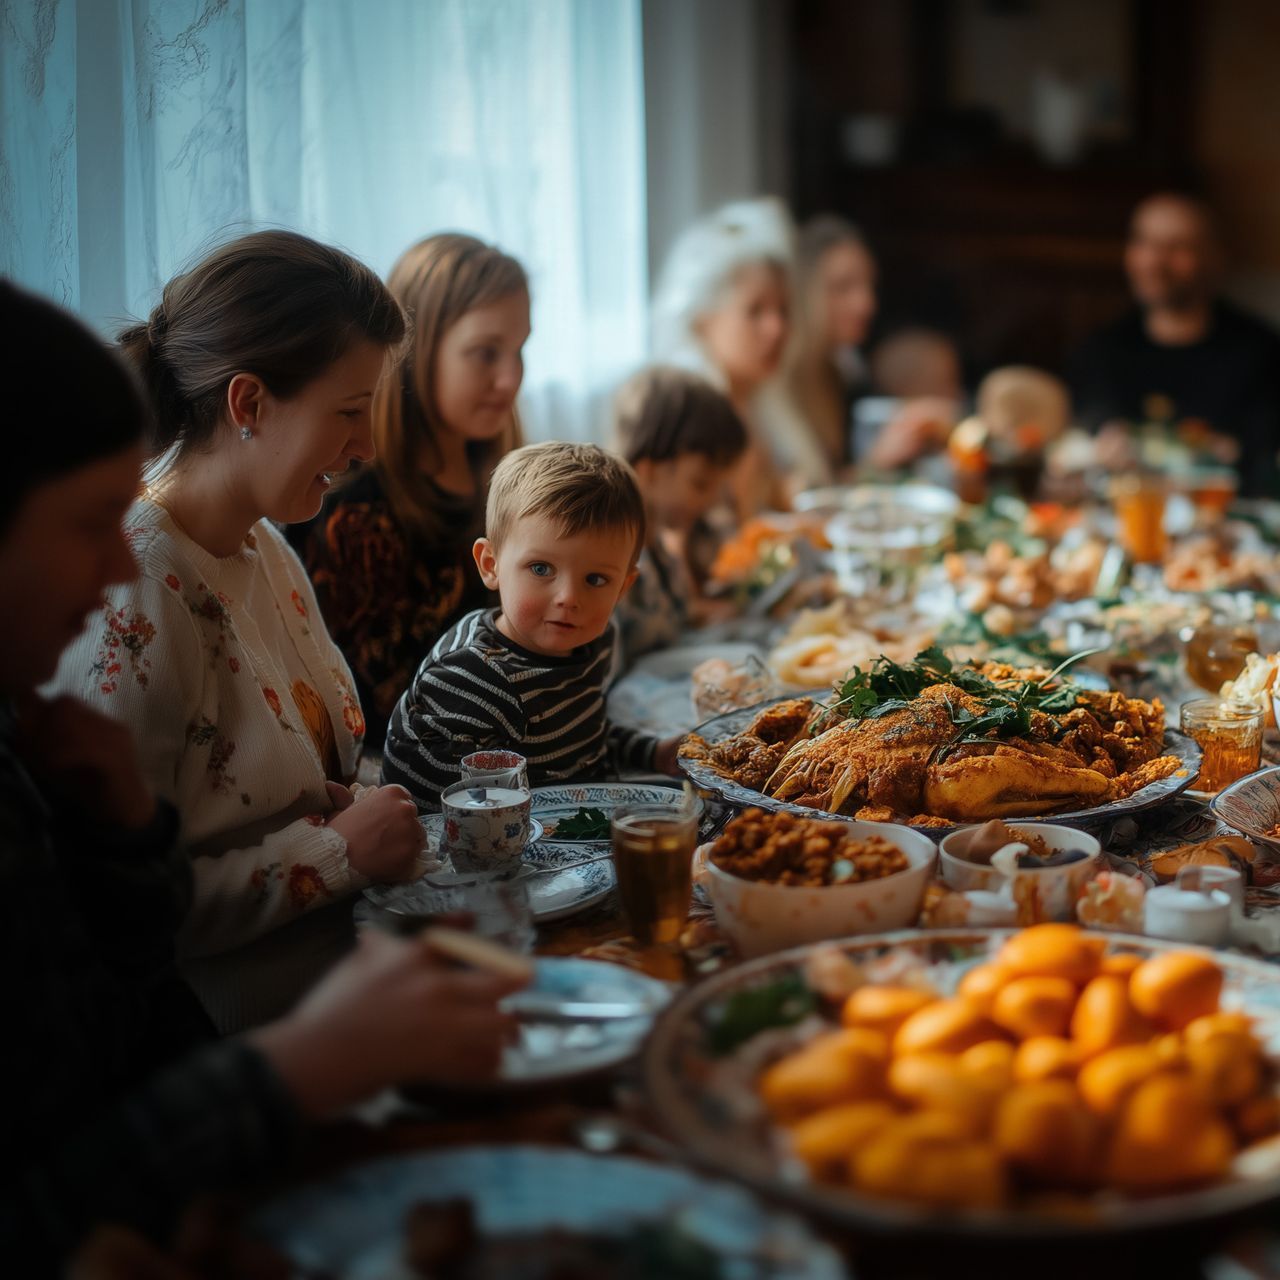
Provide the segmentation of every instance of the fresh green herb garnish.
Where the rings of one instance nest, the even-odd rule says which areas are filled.
[[[571,840],[609,840],[611,835],[611,825],[609,816],[602,809],[582,807],[576,813],[558,822],[553,833],[557,838]]]
[[[727,1054],[765,1029],[794,1025],[813,1011],[817,1004],[817,998],[799,974],[794,973],[766,986],[737,992],[728,998],[720,1018],[710,1029],[709,1040],[712,1052],[718,1055]]]
[[[955,738],[943,748],[943,755],[961,744],[992,738],[1009,738],[1025,735],[1031,730],[1034,711],[1054,716],[1068,712],[1078,705],[1081,686],[1061,676],[1069,666],[1101,650],[1086,650],[1064,659],[1043,679],[998,683],[973,666],[953,663],[941,647],[934,645],[918,653],[912,661],[902,665],[882,655],[867,668],[854,667],[837,690],[837,697],[816,717],[810,733],[817,734],[840,720],[875,719],[906,707],[927,687],[944,683],[954,685],[984,706],[981,712],[947,702],[948,713],[957,730]]]

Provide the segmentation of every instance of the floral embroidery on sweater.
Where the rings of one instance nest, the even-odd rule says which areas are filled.
[[[236,778],[229,770],[229,763],[236,749],[234,741],[218,733],[214,740],[210,752],[209,759],[206,766],[214,791],[220,794],[231,794],[236,783]]]
[[[290,868],[288,880],[288,892],[292,905],[300,911],[318,898],[331,896],[317,867],[295,862]]]
[[[213,741],[217,734],[217,726],[205,716],[201,716],[199,722],[188,724],[185,733],[186,742],[190,745],[200,747],[206,746]]]
[[[202,714],[199,721],[188,725],[185,736],[189,746],[199,748],[210,747],[206,767],[214,793],[228,795],[232,793],[237,781],[235,776],[229,772],[229,763],[236,750],[235,742],[221,733],[216,725]]]
[[[363,740],[366,730],[366,723],[358,700],[347,676],[339,669],[331,668],[331,673],[339,687],[342,706],[343,723],[358,743]]]
[[[226,652],[228,631],[232,628],[229,599],[222,591],[212,591],[203,581],[196,588],[199,597],[184,596],[186,603],[193,616],[216,627],[216,637],[209,646],[210,669],[215,669]]]
[[[258,867],[253,870],[249,878],[249,887],[253,891],[254,899],[259,903],[265,903],[271,897],[271,887],[273,882],[278,882],[284,880],[281,862],[275,861]]]
[[[155,638],[157,629],[147,616],[140,612],[129,613],[124,607],[114,611],[108,607],[105,614],[105,628],[96,660],[91,664],[92,671],[100,680],[100,691],[105,694],[116,693],[125,659],[139,686],[144,689],[148,686],[150,662],[145,656],[145,651]]]

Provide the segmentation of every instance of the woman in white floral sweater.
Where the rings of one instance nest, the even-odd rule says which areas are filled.
[[[257,1025],[285,1011],[352,942],[351,895],[372,880],[394,881],[411,875],[423,840],[412,802],[398,786],[350,792],[365,726],[346,663],[325,630],[306,573],[271,522],[290,523],[314,516],[333,475],[372,453],[369,412],[374,388],[406,331],[402,312],[376,275],[344,254],[292,233],[266,231],[232,242],[168,285],[148,323],[124,331],[120,344],[151,392],[160,470],[128,514],[125,529],[141,572],[137,581],[115,588],[60,664],[55,686],[87,699],[132,728],[149,784],[178,807],[195,874],[195,903],[177,939],[183,970],[223,1032]]]

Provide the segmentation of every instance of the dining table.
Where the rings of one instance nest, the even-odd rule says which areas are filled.
[[[628,1153],[642,1159],[686,1166],[694,1159],[649,1100],[639,1054],[604,1071],[519,1089],[435,1090],[410,1086],[383,1094],[345,1117],[316,1129],[277,1192],[371,1160],[415,1153],[476,1147],[539,1147],[601,1154]],[[925,1240],[866,1236],[824,1220],[810,1220],[813,1233],[837,1249],[851,1276],[863,1280],[932,1280],[936,1277],[1035,1275],[1038,1280],[1087,1274],[1091,1280],[1138,1275],[1166,1280],[1275,1280],[1280,1276],[1280,1222],[1246,1220],[1221,1224],[1212,1234],[1122,1239],[1084,1249],[1043,1251],[1033,1240],[942,1252]],[[676,946],[644,946],[633,939],[614,891],[579,912],[538,925],[533,947],[536,957],[578,957],[623,966],[681,989],[736,962],[735,950],[718,928],[710,903],[696,887],[684,930]],[[670,649],[641,660],[613,686],[608,704],[611,720],[662,736],[690,731],[705,717],[691,700],[691,675],[699,665],[716,658],[740,667],[765,665],[780,622],[757,611],[732,624],[690,633]],[[1200,796],[1182,794],[1150,810],[1121,816],[1101,834],[1107,858],[1118,870],[1150,877],[1151,858],[1161,850],[1234,832]],[[1280,855],[1258,861],[1246,904],[1253,916],[1280,919]],[[1152,665],[1165,694],[1191,696],[1184,672],[1167,662]],[[1264,743],[1262,765],[1280,764],[1280,741],[1273,732]],[[1280,939],[1273,949],[1255,947],[1252,954],[1280,962]]]

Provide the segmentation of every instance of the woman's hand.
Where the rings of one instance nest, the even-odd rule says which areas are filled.
[[[50,797],[88,814],[97,822],[137,831],[147,826],[155,815],[156,801],[139,768],[133,738],[127,726],[104,715],[75,698],[63,695],[50,700],[33,692],[17,700],[17,752]]]
[[[248,1037],[271,1061],[308,1116],[324,1116],[394,1084],[412,1080],[456,1084],[491,1078],[499,1068],[503,1046],[515,1035],[515,1019],[497,1010],[498,1001],[524,985],[520,979],[448,967],[422,939],[403,940],[365,929],[354,953],[329,972],[292,1014]]]
[[[328,826],[347,840],[347,859],[353,869],[375,882],[394,883],[415,878],[417,860],[425,845],[425,836],[413,799],[403,787],[394,784],[361,790],[358,802],[349,803],[329,819]]]
[[[894,417],[882,428],[869,453],[867,464],[875,470],[894,470],[907,466],[925,454],[942,447],[957,415],[957,407],[954,402],[938,397],[919,397],[905,402]]]

